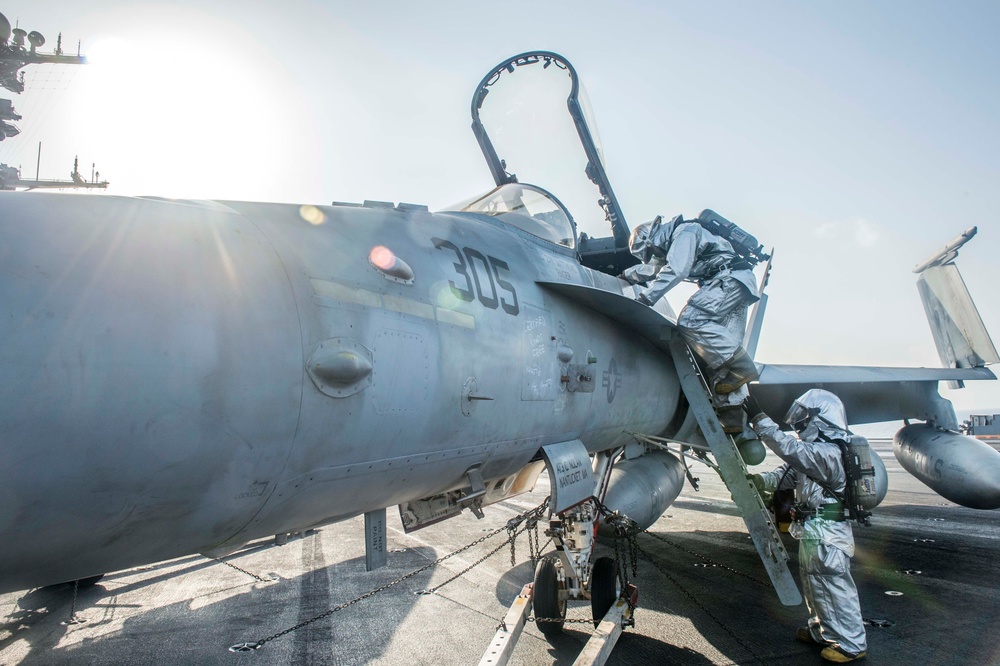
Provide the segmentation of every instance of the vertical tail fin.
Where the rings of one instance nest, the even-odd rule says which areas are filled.
[[[960,248],[976,234],[978,228],[972,227],[953,239],[942,249],[917,266],[913,272],[920,274],[917,285],[943,367],[980,367],[987,364],[1000,362],[1000,358],[954,261]],[[949,383],[951,388],[961,388],[964,384],[959,381]]]

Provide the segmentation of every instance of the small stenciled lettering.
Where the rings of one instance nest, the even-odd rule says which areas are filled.
[[[559,476],[558,482],[559,488],[564,488],[568,486],[579,482],[587,478],[587,474],[585,470],[577,470],[577,471]]]
[[[572,471],[583,466],[582,460],[572,459],[567,461],[561,461],[557,462],[556,467],[557,472],[560,473]]]

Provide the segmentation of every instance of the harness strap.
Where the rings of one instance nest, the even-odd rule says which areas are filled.
[[[842,522],[846,520],[843,511],[843,504],[838,501],[833,503],[825,504],[820,507],[813,509],[805,505],[798,504],[793,507],[792,515],[794,520],[801,523],[812,518],[821,518],[827,520],[838,522]]]

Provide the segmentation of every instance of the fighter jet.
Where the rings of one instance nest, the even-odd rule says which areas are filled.
[[[0,592],[97,577],[104,573],[194,553],[219,556],[258,538],[296,533],[365,513],[384,557],[385,509],[396,506],[408,531],[469,511],[480,516],[493,503],[526,491],[546,469],[553,489],[550,529],[559,555],[540,562],[534,592],[548,613],[564,613],[566,598],[616,597],[614,569],[592,560],[594,531],[616,511],[649,527],[677,497],[685,478],[683,453],[714,460],[738,504],[782,602],[799,602],[780,539],[744,471],[753,448],[723,435],[710,405],[696,358],[676,332],[676,317],[664,301],[655,310],[635,301],[636,288],[616,276],[634,260],[626,248],[629,230],[606,173],[591,113],[572,64],[558,54],[543,51],[519,54],[493,67],[476,88],[472,104],[473,127],[496,187],[440,212],[421,205],[375,201],[310,205],[0,192]],[[764,365],[752,391],[769,414],[780,415],[806,388],[825,386],[842,397],[853,424],[906,419],[923,421],[901,430],[903,455],[946,496],[979,508],[1000,507],[997,477],[971,479],[984,464],[964,459],[973,441],[958,434],[954,410],[937,392],[938,382],[995,378],[984,363],[997,360],[975,333],[976,362],[935,369]],[[543,149],[531,131],[540,127],[566,150]],[[529,180],[546,159],[554,166],[551,184]],[[577,230],[597,220],[611,235],[594,239]],[[557,101],[543,112],[538,100]]]

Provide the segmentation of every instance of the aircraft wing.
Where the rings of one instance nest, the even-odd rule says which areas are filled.
[[[859,424],[908,419],[930,420],[943,427],[955,430],[958,426],[951,404],[938,394],[938,381],[982,380],[995,379],[994,373],[986,367],[964,368],[907,368],[852,366],[828,366],[763,364],[759,381],[749,388],[764,410],[775,419],[780,419],[794,400],[809,388],[823,388],[836,394],[843,402],[853,424]]]
[[[932,421],[943,427],[955,430],[958,426],[951,403],[938,394],[938,382],[945,381],[983,380],[997,379],[992,371],[984,367],[962,368],[897,368],[891,367],[758,364],[761,369],[760,379],[749,388],[766,412],[776,419],[780,419],[794,400],[809,388],[823,388],[836,394],[843,401],[852,424],[859,424],[909,419]],[[580,284],[540,281],[538,285],[582,304],[637,332],[658,348],[669,353],[669,338],[677,323],[665,315],[622,294]]]

